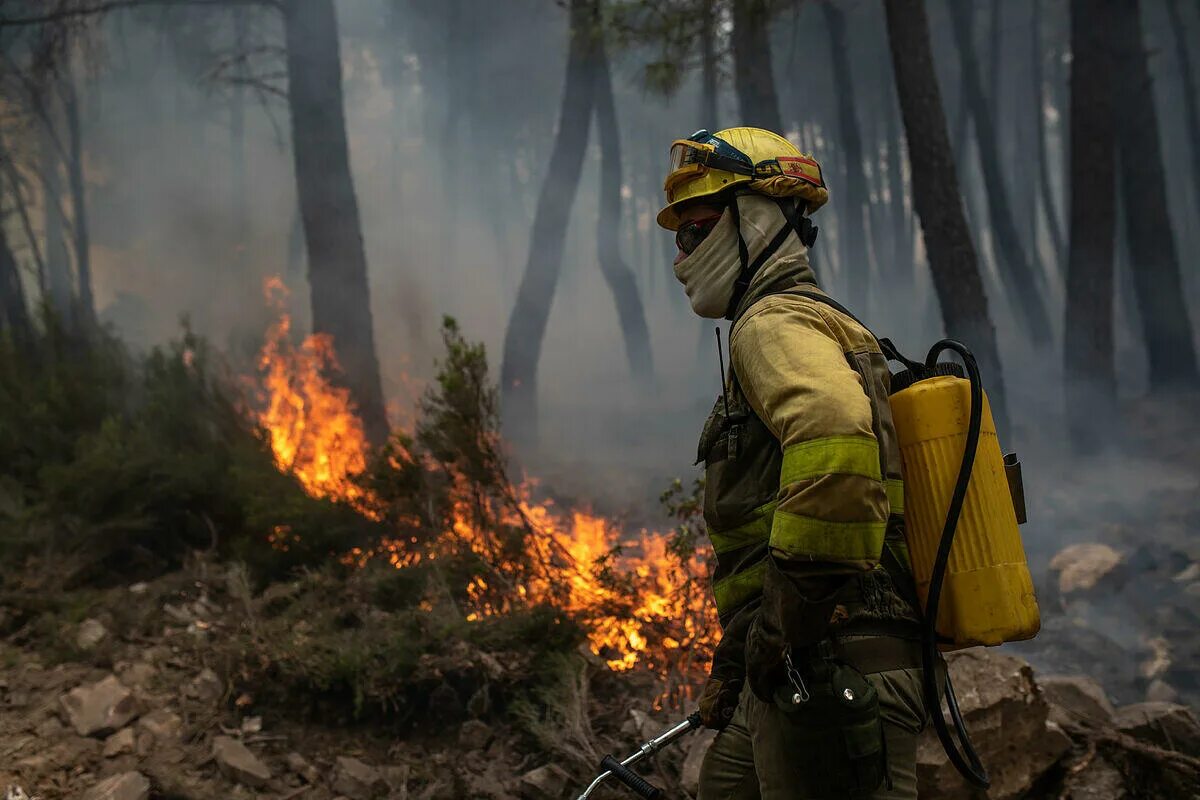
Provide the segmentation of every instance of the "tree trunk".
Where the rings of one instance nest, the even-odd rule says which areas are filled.
[[[913,243],[910,234],[905,202],[906,193],[901,152],[904,145],[903,136],[898,126],[899,108],[894,102],[894,93],[888,92],[889,100],[883,112],[887,141],[887,162],[889,201],[894,247],[892,257],[898,259],[896,266],[904,286],[911,288],[915,279],[914,267]]]
[[[732,0],[733,19],[732,46],[734,59],[735,85],[741,117],[739,124],[764,128],[782,134],[782,124],[773,73],[769,35],[770,0]]]
[[[9,242],[3,225],[0,225],[0,334],[8,334],[17,345],[22,347],[30,341],[31,327],[19,268]],[[16,191],[16,187],[11,187],[10,191]]]
[[[248,177],[245,153],[245,116],[246,92],[244,84],[236,83],[232,88],[230,103],[230,136],[232,173],[230,186],[231,196],[230,208],[235,236],[234,266],[239,274],[243,272],[245,266],[249,261],[248,245],[249,236]],[[248,10],[243,7],[233,7],[232,14],[235,53],[240,56],[245,53],[248,39],[247,20]],[[235,77],[244,79],[244,65],[238,64]]]
[[[1036,109],[1035,118],[1036,124],[1035,143],[1040,194],[1056,263],[1060,263],[1064,253],[1064,238],[1057,205],[1055,201],[1051,184],[1046,143],[1045,108],[1049,101],[1046,92],[1043,64],[1044,55],[1041,40],[1042,0],[1033,0],[1032,43],[1032,80]],[[1056,270],[1061,272],[1061,266]]]
[[[701,74],[700,121],[698,126],[713,131],[720,130],[721,126],[718,119],[717,98],[718,92],[715,17],[717,10],[715,0],[703,0],[701,24]]]
[[[73,311],[74,293],[69,252],[66,243],[62,201],[61,158],[50,129],[51,120],[48,115],[38,125],[39,171],[42,193],[42,198],[46,272],[45,301],[61,323],[68,322]],[[41,91],[43,97],[50,97],[49,91]]]
[[[1185,117],[1191,150],[1192,189],[1195,193],[1196,209],[1200,213],[1200,112],[1197,107],[1197,89],[1193,72],[1190,44],[1185,37],[1187,30],[1179,8],[1179,0],[1167,0],[1167,10],[1173,35],[1174,48],[1179,66],[1183,96]]]
[[[596,0],[570,0],[570,44],[557,133],[536,207],[526,265],[506,331],[501,372],[501,387],[506,426],[511,437],[528,442],[535,442],[537,433],[537,371],[542,343],[560,271],[566,232],[580,177],[588,136],[595,89],[594,85],[597,12]]]
[[[1184,300],[1179,261],[1170,217],[1156,107],[1142,31],[1139,0],[1116,0],[1114,7],[1115,74],[1117,101],[1114,111],[1121,170],[1121,182],[1137,300],[1149,362],[1151,391],[1200,385],[1200,380],[1192,330]]]
[[[1066,414],[1072,445],[1080,452],[1095,452],[1106,438],[1101,431],[1115,419],[1116,393],[1113,322],[1114,306],[1114,251],[1116,242],[1115,147],[1112,114],[1115,109],[1111,101],[1112,53],[1107,37],[1113,21],[1108,4],[1095,5],[1087,0],[1071,0],[1070,153],[1069,254],[1066,281],[1064,363]]]
[[[1004,183],[1004,172],[990,105],[985,97],[966,4],[957,0],[949,0],[948,5],[960,62],[962,80],[966,83],[966,97],[973,121],[987,196],[992,239],[1001,277],[1018,314],[1023,317],[1034,344],[1045,345],[1050,342],[1051,330],[1039,273],[1034,270],[1028,257],[1027,245],[1019,235]]]
[[[70,72],[63,81],[63,98],[68,137],[68,149],[67,168],[73,220],[72,230],[78,288],[77,322],[88,324],[95,321],[95,311],[90,260],[90,243],[87,214],[86,189],[83,174],[82,133],[74,74]]]
[[[283,7],[288,79],[288,91],[296,182],[306,245],[314,333],[329,335],[342,372],[339,378],[346,385],[362,419],[365,434],[372,443],[381,444],[389,434],[373,332],[367,265],[349,158],[345,126],[338,30],[333,0],[289,0]]]
[[[622,166],[619,134],[609,66],[602,44],[597,44],[595,75],[595,111],[601,151],[599,208],[597,234],[598,260],[603,276],[613,294],[626,352],[634,378],[643,386],[650,387],[654,379],[649,332],[642,302],[634,275],[620,255],[620,241]]]
[[[845,199],[842,206],[845,212],[840,234],[845,281],[848,288],[847,301],[852,309],[865,313],[869,291],[870,269],[866,250],[867,234],[864,219],[868,198],[863,163],[863,147],[848,50],[845,13],[832,2],[827,0],[821,4],[829,32],[832,57],[833,86],[837,101],[838,127],[846,169]]]
[[[888,35],[911,167],[914,205],[919,216],[933,279],[947,335],[964,341],[976,354],[998,426],[1007,429],[1007,407],[995,331],[990,315],[975,250],[966,221],[933,61],[927,17],[923,0],[885,0]]]

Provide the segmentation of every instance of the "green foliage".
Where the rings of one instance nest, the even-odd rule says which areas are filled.
[[[277,471],[268,446],[242,410],[230,381],[204,341],[185,328],[180,339],[139,359],[131,355],[111,333],[97,329],[84,336],[67,334],[49,319],[26,352],[0,343],[0,488],[0,557],[19,559],[36,553],[56,562],[65,583],[129,582],[177,567],[190,549],[217,547],[249,561],[264,576],[283,574],[294,565],[325,559],[332,550],[367,540],[372,525],[351,509],[307,496],[295,480]],[[267,542],[268,533],[286,527],[291,537],[287,552],[273,550]]]

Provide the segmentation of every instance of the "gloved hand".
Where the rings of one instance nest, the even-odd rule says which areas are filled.
[[[738,704],[745,677],[745,649],[746,635],[757,612],[756,602],[741,609],[724,623],[722,637],[716,647],[710,672],[698,703],[703,724],[707,727],[719,731],[727,726]]]
[[[855,575],[840,569],[834,572],[813,571],[811,562],[796,564],[797,570],[787,561],[768,553],[761,605],[747,635],[745,653],[747,678],[756,696],[765,702],[773,702],[775,690],[787,680],[784,665],[784,651],[787,646],[798,652],[827,638],[840,590]],[[802,570],[802,574],[790,574]]]
[[[710,676],[705,685],[699,700],[698,706],[703,726],[720,732],[728,725],[737,707],[744,682],[741,678],[722,679]]]

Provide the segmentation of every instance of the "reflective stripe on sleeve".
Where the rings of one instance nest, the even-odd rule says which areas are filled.
[[[736,527],[721,531],[709,530],[709,537],[715,553],[722,554],[748,545],[765,541],[769,538],[771,531],[772,519],[777,503],[771,501],[753,510],[751,519]]]
[[[766,556],[751,566],[724,578],[714,584],[714,595],[718,613],[722,616],[734,610],[761,593],[766,566]]]
[[[816,439],[789,446],[784,450],[779,486],[784,487],[795,482],[831,474],[851,474],[881,481],[880,460],[878,443],[872,436],[835,436]]]
[[[777,510],[773,519],[770,546],[791,555],[811,560],[852,561],[878,562],[882,550],[886,528],[886,521],[844,522],[833,522]]]
[[[885,489],[890,508],[890,514],[904,515],[904,484],[903,480],[897,479],[887,479],[885,482]]]

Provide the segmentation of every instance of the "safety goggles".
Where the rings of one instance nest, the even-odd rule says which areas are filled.
[[[709,169],[717,169],[748,176],[754,176],[754,163],[748,155],[703,128],[686,139],[677,140],[672,144],[670,152],[670,170],[664,187],[669,197],[679,185],[700,175]]]
[[[679,250],[687,255],[692,254],[707,237],[719,222],[722,216],[720,214],[689,221],[680,226],[676,232],[676,243]]]

